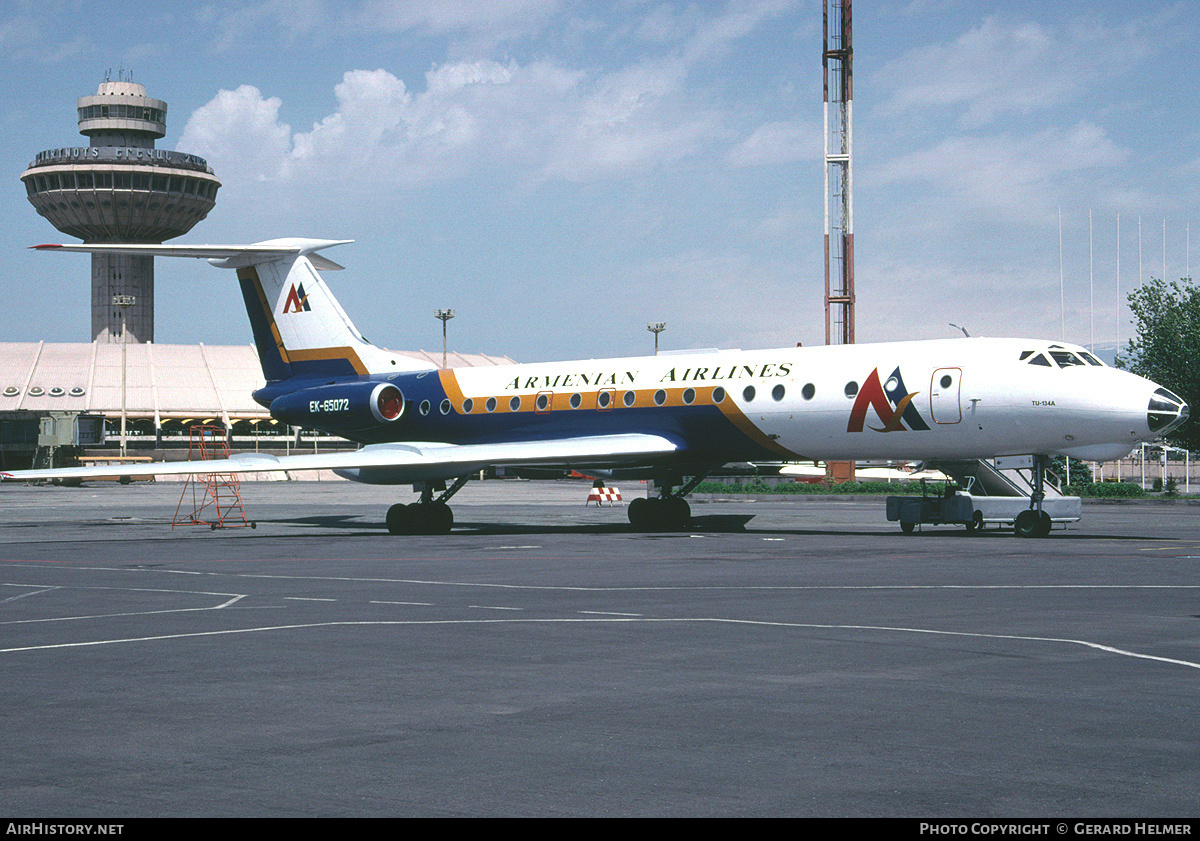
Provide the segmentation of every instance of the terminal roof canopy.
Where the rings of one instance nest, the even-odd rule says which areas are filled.
[[[128,414],[155,417],[223,417],[229,419],[268,417],[268,412],[252,400],[251,393],[265,385],[255,347],[248,345],[162,345],[149,343],[127,345],[126,396]],[[121,345],[101,343],[32,343],[0,343],[0,411],[65,411],[119,414],[121,405]],[[514,364],[508,357],[451,353],[447,362],[452,368]],[[440,366],[441,354],[398,351],[402,355]]]

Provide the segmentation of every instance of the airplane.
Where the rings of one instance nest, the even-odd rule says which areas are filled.
[[[247,453],[205,462],[205,474],[327,469],[356,482],[386,485],[412,484],[420,501],[390,506],[385,521],[390,534],[446,534],[454,525],[448,500],[484,467],[502,467],[517,472],[550,469],[653,480],[658,496],[633,499],[627,509],[630,523],[638,530],[683,530],[691,520],[686,497],[709,472],[729,462],[887,459],[915,461],[1033,455],[1035,489],[1014,527],[1020,537],[1045,537],[1052,522],[1041,506],[1045,464],[1053,454],[1097,462],[1121,458],[1139,444],[1163,437],[1188,419],[1189,407],[1177,395],[1149,380],[1108,366],[1079,345],[1042,340],[979,337],[761,350],[731,350],[468,368],[441,368],[389,352],[366,341],[334,298],[320,272],[343,268],[318,252],[352,241],[285,238],[245,245],[178,245],[88,244],[34,246],[37,250],[193,257],[236,271],[266,383],[252,395],[279,422],[338,435],[362,445],[357,451],[285,456]],[[5,480],[78,479],[113,473],[111,466],[10,471]],[[195,461],[122,467],[129,477],[196,473]]]

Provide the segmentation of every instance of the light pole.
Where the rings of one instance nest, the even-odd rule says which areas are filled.
[[[113,295],[112,304],[120,310],[121,323],[122,369],[120,453],[122,458],[126,457],[127,453],[126,424],[126,398],[127,376],[126,353],[126,310],[134,305],[136,300],[134,296],[128,295]]]
[[[447,322],[455,316],[454,309],[437,309],[434,316],[442,321],[443,328],[443,352],[442,369],[447,368]]]
[[[654,355],[658,355],[659,334],[666,329],[666,322],[654,322],[646,324],[648,331],[654,333],[655,345]]]

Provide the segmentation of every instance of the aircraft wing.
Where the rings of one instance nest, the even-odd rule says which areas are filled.
[[[136,477],[217,473],[237,474],[282,471],[321,470],[355,471],[353,478],[367,483],[398,484],[414,481],[458,477],[489,466],[555,465],[606,466],[636,463],[677,453],[680,445],[660,435],[630,433],[535,441],[459,445],[433,442],[394,443],[369,445],[356,451],[283,456],[247,452],[227,459],[41,469],[0,472],[0,480],[11,481],[96,478],[118,476]]]

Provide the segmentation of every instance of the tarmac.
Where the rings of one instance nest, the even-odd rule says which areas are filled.
[[[414,498],[405,490],[326,482],[261,482],[242,485],[253,528],[172,527],[181,485],[0,486],[0,803],[8,816],[109,819],[163,816],[868,816],[937,818],[1196,817],[1200,810],[1200,509],[1189,505],[1086,505],[1083,520],[1040,540],[1017,540],[1008,529],[971,537],[960,527],[929,528],[908,537],[884,519],[883,498],[694,499],[695,527],[681,534],[632,532],[622,508],[585,507],[588,483],[491,481],[469,484],[453,501],[457,524],[450,536],[391,538],[382,527],[387,504]]]

